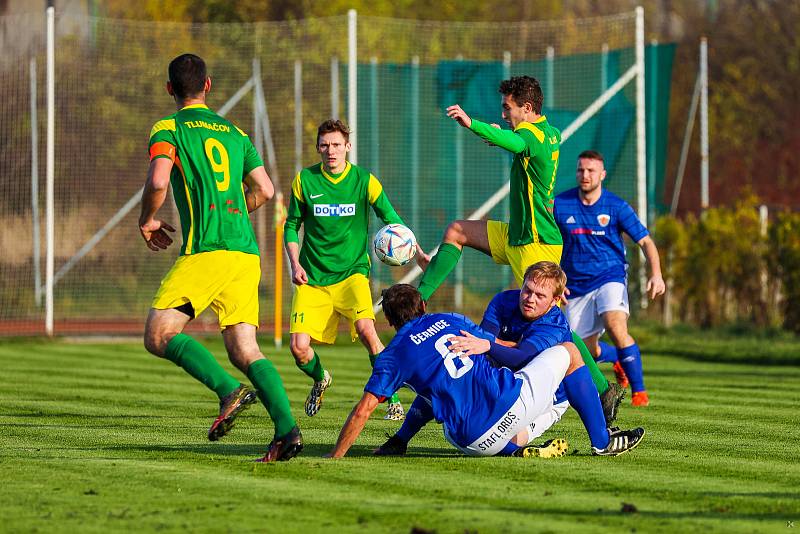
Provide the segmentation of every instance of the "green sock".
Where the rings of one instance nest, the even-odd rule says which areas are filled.
[[[303,365],[295,361],[297,367],[316,382],[322,381],[324,377],[324,369],[321,363],[321,360],[315,351],[313,357],[313,358]]]
[[[183,369],[189,374],[212,390],[221,398],[227,395],[239,386],[240,382],[223,369],[210,352],[196,340],[185,334],[179,333],[171,339],[166,348],[165,357]]]
[[[396,403],[400,402],[399,396],[397,392],[396,392],[389,398],[389,403]],[[369,358],[371,363],[371,366],[374,367],[374,364],[377,357],[377,355],[369,354]]]
[[[287,435],[296,425],[296,421],[291,413],[289,402],[281,377],[272,363],[266,359],[260,359],[252,363],[248,368],[247,375],[257,392],[259,398],[266,408],[275,426],[275,437]]]
[[[424,300],[427,301],[436,290],[444,281],[457,264],[462,254],[462,250],[458,247],[449,243],[442,243],[437,253],[432,259],[421,280],[418,288]]]
[[[588,349],[582,339],[574,332],[572,332],[572,338],[580,352],[585,365],[588,369],[599,394],[601,395],[608,389],[609,385],[608,381],[598,367],[597,363],[588,350]]]

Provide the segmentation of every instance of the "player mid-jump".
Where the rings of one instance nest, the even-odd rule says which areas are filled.
[[[510,265],[518,285],[522,283],[524,272],[528,266],[539,261],[561,262],[562,239],[553,217],[553,193],[558,165],[561,135],[542,114],[543,94],[539,83],[535,78],[521,76],[502,81],[498,89],[502,96],[502,116],[513,130],[508,130],[473,119],[457,105],[447,107],[447,115],[486,141],[514,154],[510,177],[509,222],[473,220],[458,220],[449,225],[437,253],[428,265],[419,285],[420,292],[426,302],[459,262],[464,245],[491,256],[496,263]]]

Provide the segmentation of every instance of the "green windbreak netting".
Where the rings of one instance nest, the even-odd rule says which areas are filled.
[[[156,254],[147,250],[138,234],[138,194],[147,173],[147,135],[154,122],[175,110],[164,88],[168,61],[187,50],[205,57],[214,83],[207,103],[215,110],[227,106],[227,117],[251,135],[264,154],[272,178],[286,197],[297,167],[319,161],[314,147],[317,124],[333,115],[348,118],[348,17],[243,24],[188,24],[129,21],[56,13],[55,72],[55,262],[54,311],[57,331],[140,330],[158,283],[177,255],[178,247]],[[505,24],[433,22],[366,17],[357,19],[357,123],[351,125],[357,134],[357,161],[380,178],[393,203],[427,250],[437,245],[449,221],[469,216],[506,183],[511,158],[446,118],[444,108],[456,102],[477,119],[500,123],[499,80],[525,73],[539,78],[545,91],[545,115],[563,131],[634,63],[635,13],[614,16]],[[0,228],[0,333],[39,332],[43,326],[46,100],[45,14],[39,12],[0,19],[0,36],[6,45],[0,61],[0,174]],[[563,144],[557,190],[571,187],[576,154],[589,147],[605,153],[609,168],[608,187],[636,205],[635,83],[631,81]],[[460,266],[434,298],[438,309],[480,310],[492,293],[510,285],[511,273],[477,252],[467,251]],[[650,194],[660,200],[672,47],[658,47],[655,139],[649,151],[657,156]],[[252,216],[262,252],[262,318],[266,332],[271,329],[274,303],[274,203]],[[374,291],[400,279],[409,268],[390,268],[375,262]],[[287,315],[292,291],[286,271],[280,298]],[[506,219],[507,207],[502,199],[487,213],[490,218]],[[177,226],[177,214],[169,200],[160,217]],[[267,116],[258,112],[256,86],[262,89]],[[214,317],[206,313],[198,322],[214,327]]]

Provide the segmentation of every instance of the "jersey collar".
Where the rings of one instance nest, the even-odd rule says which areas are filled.
[[[348,161],[342,173],[335,177],[324,170],[324,165],[320,164],[320,169],[323,176],[329,181],[334,184],[337,184],[343,180],[349,173],[352,167],[349,161]]]
[[[189,109],[209,109],[207,105],[203,104],[193,104],[184,107],[179,111],[181,111]]]

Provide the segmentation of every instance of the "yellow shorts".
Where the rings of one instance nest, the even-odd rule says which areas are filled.
[[[490,220],[487,223],[487,231],[491,254],[495,263],[510,265],[517,282],[521,287],[525,271],[528,266],[540,261],[549,261],[560,264],[562,249],[562,245],[550,245],[538,243],[516,246],[508,245],[508,223]]]
[[[164,278],[153,300],[152,307],[156,309],[168,309],[175,308],[187,303],[191,303],[197,318],[209,305],[217,315],[221,329],[240,323],[246,323],[258,326],[259,311],[258,294],[258,286],[261,274],[259,256],[236,251],[219,251],[205,252],[179,257]]]
[[[340,315],[346,318],[350,321],[352,342],[357,339],[355,321],[362,319],[375,319],[371,293],[368,278],[362,274],[354,274],[338,283],[328,286],[314,286],[307,284],[295,287],[290,317],[290,333],[302,333],[309,334],[311,338],[317,341],[330,344],[335,342]]]

